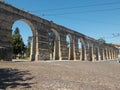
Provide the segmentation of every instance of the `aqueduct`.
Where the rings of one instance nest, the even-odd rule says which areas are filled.
[[[88,61],[103,60],[114,59],[118,57],[118,49],[112,46],[102,43],[101,43],[94,39],[90,37],[75,31],[67,28],[63,26],[56,24],[51,21],[46,20],[23,10],[17,8],[11,5],[1,2],[0,3],[0,61],[1,59],[6,60],[12,60],[12,43],[11,45],[12,37],[12,27],[13,23],[17,20],[22,20],[29,24],[32,29],[33,36],[31,54],[30,56],[31,60],[35,61],[36,60],[50,60],[50,53],[51,53],[49,45],[51,41],[54,45],[54,49],[52,53],[53,55],[52,59],[55,60],[90,60]],[[49,32],[52,32],[54,35],[54,39],[50,39],[50,35]],[[68,36],[70,40],[70,42],[67,42],[66,37],[67,36]]]

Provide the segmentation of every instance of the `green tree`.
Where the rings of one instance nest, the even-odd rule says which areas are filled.
[[[106,43],[106,42],[103,38],[99,38],[98,41],[101,43]]]
[[[25,45],[22,38],[20,34],[19,28],[17,27],[14,32],[12,36],[12,43],[13,49],[13,53],[16,57],[17,54],[23,54],[23,53],[25,50]]]

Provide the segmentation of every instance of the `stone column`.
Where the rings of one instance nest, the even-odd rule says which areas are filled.
[[[1,57],[0,55],[0,59],[7,61],[12,61],[12,42],[11,44],[12,38],[12,30],[11,29],[12,23],[6,20],[1,20],[1,16],[2,17],[0,14],[0,21],[2,21],[0,24],[0,46],[2,50],[2,51],[4,54],[3,53]],[[7,17],[6,16],[6,18],[7,18]]]
[[[57,50],[56,46],[57,48],[56,44],[57,46],[56,41],[55,39],[54,44],[54,49],[53,56],[53,60],[56,60],[57,53],[56,55],[57,52],[55,51],[57,51],[56,48]]]
[[[59,53],[59,60],[61,61],[62,60],[61,53],[61,47],[60,38],[58,41]]]
[[[33,38],[32,36],[32,41],[30,45],[30,60],[33,61],[34,60],[33,57]]]
[[[36,33],[34,31],[33,34],[31,46],[30,56],[30,60],[33,61],[35,60],[36,50]]]
[[[60,54],[61,50],[60,52],[60,41],[58,40],[56,40],[54,46],[55,46],[54,49],[54,60],[60,60],[61,55]]]
[[[82,45],[82,50],[83,54],[82,52],[83,56],[83,60],[86,61],[87,60],[86,49],[86,44],[84,42]]]
[[[38,37],[38,32],[36,31],[35,39],[36,41],[36,50],[35,61],[38,61],[39,59],[39,46],[38,48],[39,44]]]
[[[97,54],[98,56],[98,60],[100,61],[101,60],[100,51],[99,47],[97,47],[98,51],[97,49],[98,52]]]
[[[111,55],[111,59],[113,59],[113,50],[112,48]]]
[[[71,61],[72,60],[74,59],[74,51],[73,53],[74,49],[73,46],[74,48],[73,44],[74,46],[73,41],[74,40],[71,40],[70,47],[70,51],[69,55],[71,56],[69,56]]]
[[[118,58],[118,50],[116,50],[116,58]]]
[[[108,55],[106,47],[105,49],[105,57],[106,61],[108,59]]]
[[[109,59],[109,53],[108,49],[106,50],[107,60]]]
[[[76,56],[76,60],[79,60],[80,58],[78,45],[78,38],[76,36],[75,41],[75,50]]]
[[[91,61],[95,62],[93,61],[95,61],[94,54],[93,44],[91,44],[90,51],[90,55],[91,59],[90,57]]]
[[[71,42],[70,45],[68,52],[68,60],[72,59],[71,58],[70,54],[71,56]]]
[[[76,56],[75,47],[76,49],[75,44],[75,36],[73,39],[73,52],[74,60],[76,60]]]
[[[115,49],[113,53],[114,53],[114,60],[116,58],[115,55]]]
[[[61,54],[61,60],[68,60],[68,53],[67,50],[68,52],[67,48],[66,37],[67,36],[63,34],[65,33],[61,33],[60,36],[60,42]]]
[[[106,50],[102,49],[102,59],[105,60],[105,51]]]
[[[50,56],[49,47],[49,43],[48,45],[49,40],[48,37],[49,39],[48,33],[47,29],[48,30],[46,27],[40,28],[38,26],[36,37],[36,60],[50,60]],[[38,35],[37,36],[37,34],[38,34]]]
[[[109,59],[111,59],[111,50],[109,50]]]
[[[110,54],[109,49],[107,49],[108,53],[108,59],[110,59]]]
[[[81,42],[81,46],[80,55],[80,59],[82,62],[82,52],[83,54],[82,49],[82,44]]]

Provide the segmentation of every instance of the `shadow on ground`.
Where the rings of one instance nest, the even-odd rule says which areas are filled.
[[[2,68],[1,70],[0,68],[0,89],[7,89],[8,87],[11,88],[15,88],[19,87],[26,88],[31,88],[31,85],[35,83],[30,83],[30,79],[31,80],[34,78],[30,76],[32,75],[28,72],[30,71],[21,71],[17,69],[6,68]]]

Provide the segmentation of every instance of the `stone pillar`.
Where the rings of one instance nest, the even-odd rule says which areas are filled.
[[[115,49],[113,53],[114,53],[114,60],[116,58],[115,55]]]
[[[49,39],[47,38],[49,38],[47,29],[45,27],[41,28],[38,27],[36,35],[36,60],[50,60],[50,55],[48,41],[49,43]]]
[[[30,50],[30,60],[33,61],[34,60],[33,56],[34,58],[33,53],[33,36],[32,38],[32,43],[29,45],[31,45]]]
[[[55,40],[54,45],[54,55],[53,59],[56,60],[61,60],[61,53],[60,44],[60,40]]]
[[[102,59],[105,60],[105,51],[106,50],[102,49]]]
[[[57,52],[56,48],[57,49],[56,47],[58,46],[56,46],[57,44],[55,39],[54,44],[54,49],[53,56],[53,60],[56,60],[57,54],[56,50]]]
[[[74,60],[76,60],[76,52],[75,47],[76,49],[75,42],[75,36],[73,39],[73,52]]]
[[[113,48],[111,51],[111,59],[113,59]]]
[[[116,50],[116,58],[118,58],[118,50]]]
[[[83,60],[86,61],[87,59],[86,50],[86,46],[85,42],[83,42],[82,47],[82,53],[83,51],[82,55],[83,53],[82,57],[83,55]]]
[[[108,59],[108,55],[106,47],[105,49],[105,57],[106,61]]]
[[[109,53],[108,49],[106,49],[107,61],[109,58]]]
[[[86,55],[87,59],[86,60],[90,61],[91,59],[91,55],[90,48],[91,50],[90,43],[88,42],[86,42]]]
[[[61,61],[62,60],[61,53],[61,47],[60,38],[58,41],[59,53],[59,60]]]
[[[35,33],[33,33],[32,41],[31,46],[31,48],[30,51],[31,49],[30,54],[30,60],[33,61],[35,60],[35,56],[36,52],[35,53],[36,47],[36,40]]]
[[[100,61],[101,60],[100,51],[99,47],[97,47],[98,51],[97,49],[98,52],[97,54],[98,56],[98,60]]]
[[[12,61],[12,42],[11,44],[12,39],[12,35],[11,24],[12,26],[11,22],[10,22],[6,20],[2,20],[2,22],[0,24],[0,43],[1,51],[5,54],[3,55],[4,54],[0,55],[0,59],[7,61]],[[1,14],[0,16],[0,22],[1,20]],[[7,18],[7,17],[6,16],[6,18]]]
[[[75,37],[75,48],[76,60],[79,60],[80,58],[78,46],[78,39],[79,38]]]
[[[36,30],[36,38],[35,36],[36,44],[36,50],[35,61],[38,61],[39,59],[39,46],[38,48],[39,44],[38,37],[38,32]]]
[[[70,54],[69,58],[70,56],[70,60],[74,60],[74,47],[73,40],[72,38],[70,45],[70,51],[69,56]]]
[[[95,62],[93,61],[95,61],[94,55],[94,51],[93,44],[91,44],[90,49],[90,57],[91,61]]]
[[[82,62],[82,52],[83,54],[82,49],[82,44],[81,42],[81,46],[80,55],[80,59]]]
[[[111,59],[111,50],[109,50],[109,59]]]
[[[66,33],[65,36],[62,32],[60,35],[60,42],[61,54],[61,60],[68,60],[68,53],[67,46],[66,37]]]
[[[110,59],[109,56],[109,49],[107,48],[108,57],[107,60]]]

